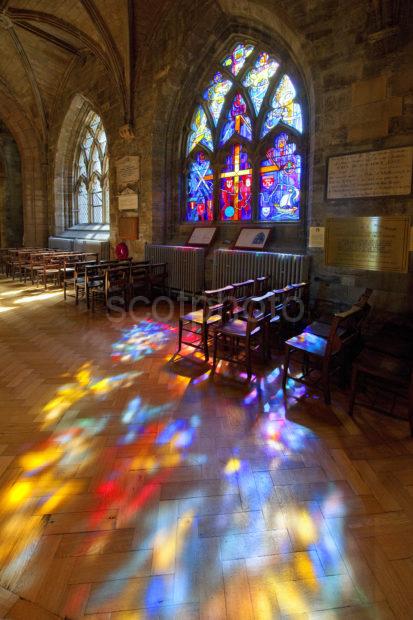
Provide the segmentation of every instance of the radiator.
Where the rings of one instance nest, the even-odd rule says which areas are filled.
[[[309,280],[310,257],[305,255],[234,250],[219,249],[214,251],[213,262],[213,288],[219,288],[229,284],[264,275],[271,275],[270,288],[281,288],[290,284]]]
[[[196,294],[204,290],[205,270],[204,249],[187,247],[181,246],[153,245],[147,244],[145,247],[145,259],[153,263],[166,263],[168,272],[167,285],[171,289],[192,294]]]

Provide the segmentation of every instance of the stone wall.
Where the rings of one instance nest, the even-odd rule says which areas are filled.
[[[21,174],[21,165],[19,153],[16,143],[4,124],[0,123],[0,245],[3,247],[14,247],[22,244],[23,238],[23,220],[22,197]]]
[[[142,52],[138,86],[137,129],[139,149],[142,156],[142,179],[140,189],[141,213],[152,210],[154,241],[185,240],[189,227],[181,224],[182,184],[182,138],[196,99],[214,68],[214,62],[235,36],[250,35],[261,43],[288,55],[300,73],[307,92],[309,110],[309,165],[307,183],[307,217],[302,226],[276,225],[271,249],[305,251],[309,225],[323,225],[327,216],[413,214],[412,195],[405,197],[326,201],[327,162],[330,156],[360,151],[412,144],[413,112],[413,42],[410,10],[406,11],[393,37],[377,40],[368,1],[337,2],[333,0],[279,0],[245,0],[235,3],[228,0],[205,0],[201,2],[183,0],[172,4]],[[363,288],[369,285],[375,289],[374,304],[405,312],[412,300],[412,263],[409,276],[325,267],[323,250],[308,250],[313,256],[313,291],[334,300],[355,300]],[[217,243],[222,246],[228,237],[234,238],[233,229],[221,225]]]

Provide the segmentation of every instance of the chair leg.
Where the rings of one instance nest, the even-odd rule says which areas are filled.
[[[75,285],[75,304],[78,305],[79,301],[79,287]]]
[[[211,376],[215,374],[217,362],[217,358],[218,338],[218,332],[215,332],[214,334],[214,338],[213,357],[213,364],[211,374]]]
[[[251,344],[248,339],[245,344],[246,350],[246,360],[247,378],[248,382],[250,382],[252,377],[252,373],[251,354]]]
[[[322,380],[324,396],[325,404],[330,406],[331,402],[330,384],[329,377],[329,367],[326,365],[324,365],[322,373]]]
[[[202,335],[204,351],[205,361],[207,362],[209,361],[209,357],[208,336],[208,325],[204,324],[202,328]]]
[[[358,371],[356,366],[354,366],[352,374],[351,385],[351,389],[349,405],[349,411],[348,411],[350,416],[353,417],[353,415],[357,386]]]
[[[289,362],[290,354],[290,349],[288,345],[286,345],[285,355],[284,368],[283,380],[282,385],[284,391],[286,388],[287,381],[288,375]]]
[[[183,323],[182,319],[179,319],[179,329],[178,344],[178,348],[177,352],[181,351],[182,343],[183,327]]]

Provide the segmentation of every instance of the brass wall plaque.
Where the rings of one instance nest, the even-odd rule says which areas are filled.
[[[406,216],[387,216],[385,217],[367,217],[333,218],[327,219],[326,226],[325,249],[325,261],[326,265],[387,272],[408,272],[408,260],[410,225],[410,218]]]

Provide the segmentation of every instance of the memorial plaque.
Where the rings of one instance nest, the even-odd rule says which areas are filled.
[[[330,158],[328,165],[327,199],[407,195],[411,193],[412,185],[412,175],[413,147],[405,147],[351,154]]]
[[[126,156],[122,158],[117,160],[116,163],[117,180],[118,188],[129,184],[133,184],[139,181],[140,170],[139,165],[139,156]]]
[[[310,227],[309,232],[309,247],[313,247],[322,248],[324,247],[325,237],[325,227]]]
[[[120,211],[138,211],[138,196],[136,192],[134,192],[128,188],[118,196],[118,207]]]
[[[328,219],[326,225],[325,248],[325,261],[326,265],[378,271],[395,272],[407,272],[408,268],[409,235],[410,229],[410,218],[405,216],[369,217],[335,218]]]

